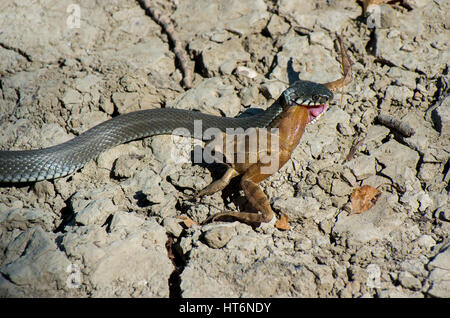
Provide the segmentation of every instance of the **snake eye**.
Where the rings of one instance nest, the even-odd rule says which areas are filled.
[[[319,99],[319,95],[312,95],[312,98],[313,102],[317,102]]]

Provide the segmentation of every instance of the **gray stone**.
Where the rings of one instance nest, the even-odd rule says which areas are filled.
[[[116,232],[132,230],[141,226],[145,223],[145,219],[133,213],[129,213],[122,211],[118,211],[114,213],[114,214],[110,224],[110,231]]]
[[[436,242],[430,235],[424,234],[417,240],[418,245],[429,250],[430,249],[434,246],[435,246]]]
[[[245,78],[253,79],[261,75],[259,74],[254,70],[250,68],[243,66],[238,66],[236,69],[236,74],[242,76],[247,77]]]
[[[114,164],[119,157],[126,156],[133,156],[140,157],[145,156],[146,152],[142,150],[137,148],[132,142],[127,144],[122,144],[107,150],[103,152],[97,157],[96,161],[99,168],[104,169],[108,171],[115,169]],[[122,173],[127,174],[123,170]]]
[[[63,105],[64,103],[65,108],[70,109],[68,110],[72,109],[73,105],[81,105],[82,101],[83,103],[83,98],[81,94],[77,91],[73,89],[68,89],[64,95],[62,99]]]
[[[404,86],[390,85],[386,90],[385,95],[384,97],[388,100],[393,100],[398,102],[402,105],[406,105],[406,100],[413,97],[413,91],[409,89],[410,88]]]
[[[279,35],[285,34],[289,31],[290,25],[277,15],[272,15],[269,22],[266,27],[267,30],[272,38],[274,38]]]
[[[41,146],[44,147],[48,147],[65,142],[71,139],[71,135],[66,132],[63,128],[56,124],[52,123],[48,124],[47,123],[42,125],[41,130]]]
[[[115,92],[112,96],[112,100],[116,108],[118,113],[121,114],[127,113],[138,110],[140,109],[138,99],[139,101],[139,97],[138,93],[132,92]]]
[[[213,295],[215,297],[283,297],[317,297],[319,288],[324,291],[330,289],[325,281],[328,277],[324,276],[317,286],[315,276],[309,269],[301,264],[302,258],[289,257],[281,258],[277,255],[261,254],[257,257],[251,249],[242,250],[236,249],[231,253],[226,249],[212,249],[199,247],[190,251],[190,259],[188,264],[181,275],[181,288],[183,297],[205,297]],[[208,259],[217,260],[214,264],[209,263]]]
[[[278,81],[271,81],[269,82],[264,82],[260,87],[261,92],[267,97],[265,98],[277,99],[281,94],[287,87],[285,83]]]
[[[427,294],[433,297],[448,298],[450,297],[450,271],[438,268],[434,268],[429,275],[429,279],[431,283],[431,287],[427,290]]]
[[[57,246],[47,233],[43,231],[41,227],[36,226],[24,232],[9,244],[6,251],[6,256],[9,262],[0,268],[0,272],[15,284],[28,287],[28,295],[31,296],[38,291],[44,294],[53,295],[55,289],[65,288],[67,275],[66,268],[70,263],[62,252],[58,250]]]
[[[142,41],[129,46],[102,51],[101,58],[108,60],[113,59],[117,59],[124,63],[125,63],[136,69],[141,70],[148,74],[154,72],[158,73],[164,77],[168,77],[171,73],[175,71],[175,66],[174,61],[169,52],[168,44],[163,42],[159,37],[149,37]]]
[[[124,178],[131,177],[140,165],[140,158],[135,156],[125,155],[121,155],[115,162],[113,170],[114,177],[115,176],[119,178]]]
[[[80,92],[84,92],[86,93],[91,91],[91,87],[96,85],[101,79],[101,78],[97,76],[92,74],[89,74],[83,78],[80,78],[76,79],[75,84],[75,88]]]
[[[444,249],[441,252],[435,256],[431,262],[427,265],[428,269],[433,270],[431,269],[438,268],[443,269],[449,271],[450,271],[450,248],[448,247]]]
[[[223,247],[229,242],[231,238],[234,233],[234,228],[230,226],[215,226],[205,231],[203,236],[206,243],[209,247],[217,249]]]
[[[439,137],[435,130],[433,130],[430,124],[426,121],[419,114],[409,113],[402,118],[402,122],[404,122],[411,127],[413,127],[415,132],[414,135],[404,139],[407,145],[411,148],[421,153],[424,153],[428,151],[430,147],[431,140]]]
[[[221,115],[223,114],[228,117],[234,117],[240,112],[240,100],[234,91],[233,87],[224,83],[220,78],[215,77],[205,80],[196,87],[188,91],[184,94],[179,95],[173,102],[168,103],[167,107],[192,110],[195,109],[203,112],[217,115]]]
[[[297,220],[301,218],[305,218],[307,219],[313,217],[319,211],[321,203],[312,197],[304,197],[306,198],[298,197],[290,197],[286,199],[279,198],[275,198],[273,202],[273,207],[277,210],[281,211],[287,215],[290,220]]]
[[[79,205],[74,208],[75,216],[75,222],[85,225],[93,224],[102,225],[105,223],[109,215],[113,214],[118,209],[114,204],[111,199],[107,198],[101,198],[96,200],[85,200],[88,202],[79,203],[83,208],[79,209]]]
[[[450,134],[450,96],[446,96],[443,100],[439,106],[434,110],[433,109],[432,117],[434,124],[437,129],[441,134],[441,136],[449,138]]]
[[[51,231],[53,228],[53,222],[51,217],[47,211],[35,208],[10,208],[0,204],[0,228],[3,227],[8,231],[16,229],[26,230],[37,225],[41,226],[44,230]]]
[[[396,165],[390,165],[381,171],[382,175],[386,176],[403,189],[407,191],[406,196],[413,196],[417,201],[417,192],[421,190],[420,181],[415,177],[416,173],[415,169],[406,166]],[[410,191],[416,191],[414,192],[408,192]]]
[[[162,224],[166,230],[168,234],[170,234],[175,237],[179,237],[182,234],[183,230],[183,226],[179,223],[183,221],[182,220],[177,218],[169,217],[168,217],[164,219]]]
[[[419,158],[419,154],[415,151],[406,146],[403,145],[394,140],[390,140],[374,150],[370,153],[385,167],[400,166],[404,166],[409,167],[415,169]]]
[[[406,288],[414,290],[420,290],[422,286],[422,284],[420,280],[415,277],[410,273],[406,271],[404,271],[399,274],[398,279],[401,285]]]
[[[167,239],[165,230],[153,220],[145,220],[139,216],[123,212],[116,212],[112,221],[109,234],[97,225],[92,225],[85,227],[68,229],[62,243],[68,255],[83,260],[83,282],[92,286],[94,297],[130,296],[139,297],[169,297],[168,279],[173,270],[173,266],[167,255],[165,246]]]
[[[394,84],[401,87],[403,86],[413,90],[416,88],[416,80],[418,76],[417,73],[403,70],[402,69],[397,67],[394,67],[389,70],[387,74],[390,78],[394,79]]]
[[[350,168],[357,180],[362,180],[374,175],[375,175],[376,172],[375,167],[376,164],[375,157],[373,156],[360,155],[355,158],[344,164],[349,168]]]
[[[352,187],[347,183],[339,179],[333,179],[331,188],[331,192],[333,195],[340,196],[344,196],[350,194],[352,191]]]
[[[224,74],[229,75],[236,67],[238,62],[246,62],[250,60],[250,55],[244,50],[239,41],[235,39],[232,39],[228,41],[221,44],[211,43],[205,48],[203,48],[201,55],[202,59],[202,63],[205,68],[206,75],[209,77],[213,77],[219,75],[219,71]]]
[[[340,214],[334,227],[332,232],[335,237],[340,237],[345,236],[351,239],[362,243],[373,240],[381,240],[389,237],[389,234],[394,231],[398,230],[406,216],[406,214],[397,212],[398,206],[395,197],[384,193],[380,197],[375,205],[370,209],[362,213],[349,215]]]
[[[175,159],[174,154],[175,148],[173,136],[169,135],[161,135],[152,137],[150,146],[152,150],[152,154],[158,161],[167,163],[170,162],[174,162]]]

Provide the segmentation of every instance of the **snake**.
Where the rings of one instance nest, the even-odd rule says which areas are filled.
[[[170,134],[179,128],[187,129],[193,138],[206,139],[203,133],[206,129],[215,128],[224,132],[229,128],[266,128],[275,127],[280,115],[288,107],[299,105],[307,106],[309,116],[308,123],[312,123],[328,108],[327,104],[333,97],[333,93],[323,84],[302,80],[298,80],[285,90],[275,102],[264,111],[251,116],[223,117],[190,110],[171,108],[165,108],[141,110],[119,115],[97,125],[66,142],[46,148],[29,150],[0,150],[0,183],[16,183],[33,182],[53,179],[66,176],[81,168],[89,161],[95,158],[101,153],[113,147],[130,141],[152,136]],[[202,134],[199,134],[195,129],[195,121],[201,121]]]

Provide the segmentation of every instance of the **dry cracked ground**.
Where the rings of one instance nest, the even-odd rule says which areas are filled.
[[[249,108],[266,108],[288,86],[288,61],[300,78],[324,83],[341,77],[335,32],[341,32],[353,63],[353,82],[338,93],[326,114],[308,128],[290,161],[277,173],[261,184],[275,211],[289,215],[291,230],[281,232],[271,223],[255,227],[232,221],[187,227],[179,216],[187,216],[198,223],[224,209],[243,211],[248,206],[237,183],[196,203],[184,198],[220,177],[224,170],[220,165],[177,163],[172,154],[175,146],[171,136],[159,136],[131,142],[108,150],[74,174],[56,180],[0,187],[0,296],[159,297],[450,297],[449,183],[450,113],[448,90],[450,1],[408,0],[376,7],[374,20],[367,21],[362,15],[362,4],[354,0],[265,0],[216,0],[156,1],[157,6],[174,21],[175,31],[187,52],[194,74],[193,89],[182,88],[182,75],[166,33],[136,1],[77,1],[79,10],[69,1],[31,1],[9,0],[0,3],[0,148],[4,150],[41,148],[61,143],[114,116],[141,109],[168,107],[197,110],[223,116],[235,116]],[[362,185],[381,186],[382,194],[373,208],[360,214],[351,213],[348,202],[352,190]],[[389,115],[411,126],[416,133],[408,138],[376,120],[380,113]],[[363,139],[351,160],[344,162],[353,144]]]

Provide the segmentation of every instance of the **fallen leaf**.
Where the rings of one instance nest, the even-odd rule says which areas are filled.
[[[382,4],[390,1],[392,0],[363,0],[363,14],[365,15],[369,6]]]
[[[373,207],[381,194],[379,190],[369,185],[364,185],[364,186],[354,189],[350,197],[351,205],[352,209],[352,213],[361,213],[366,211]]]
[[[289,219],[287,215],[283,213],[282,213],[279,220],[277,220],[274,226],[279,229],[282,230],[290,230]]]
[[[189,228],[193,226],[198,226],[198,223],[197,223],[190,218],[186,216],[178,216],[177,218],[182,220],[184,224],[187,227],[185,228]]]

